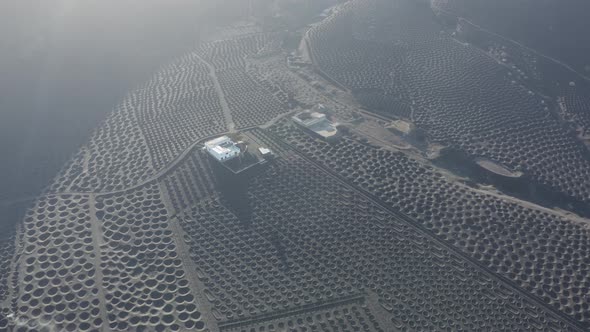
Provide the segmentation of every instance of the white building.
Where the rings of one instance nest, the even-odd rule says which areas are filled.
[[[305,127],[310,128],[318,124],[323,123],[328,120],[327,119],[325,114],[317,112],[309,111],[307,111],[299,113],[291,118],[297,123]]]
[[[207,152],[218,161],[222,162],[233,159],[239,155],[241,151],[237,144],[232,141],[228,136],[223,136],[206,142],[204,147]]]
[[[333,123],[327,118],[326,114],[321,112],[326,110],[325,106],[319,104],[311,110],[302,111],[293,116],[292,115],[292,120],[297,124],[309,130],[323,138],[327,139],[336,135],[337,131],[337,124]]]

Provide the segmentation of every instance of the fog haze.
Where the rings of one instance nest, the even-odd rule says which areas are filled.
[[[91,132],[126,92],[147,79],[161,65],[194,47],[199,38],[198,29],[209,24],[202,13],[212,13],[212,2],[183,0],[163,1],[79,1],[71,0],[49,1],[27,1],[4,1],[0,6],[3,18],[0,22],[0,77],[0,107],[2,111],[0,150],[3,156],[1,173],[13,175],[0,179],[0,197],[15,197],[35,195],[78,147],[86,141]],[[226,11],[223,15],[232,15]]]

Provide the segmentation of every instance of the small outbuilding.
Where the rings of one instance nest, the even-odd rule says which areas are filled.
[[[325,109],[323,105],[319,105],[313,109],[300,112],[293,116],[292,119],[294,123],[315,134],[322,138],[327,139],[332,137],[336,135],[338,131],[336,127],[338,125],[331,122],[323,111]]]

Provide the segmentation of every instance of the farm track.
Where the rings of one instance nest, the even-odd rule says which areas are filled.
[[[188,155],[194,150],[194,148],[204,141],[230,133],[231,132],[222,132],[220,133],[201,138],[193,143],[188,147],[170,163],[165,167],[150,177],[132,186],[114,191],[98,192],[68,192],[70,191],[46,194],[39,195],[42,197],[52,197],[66,195],[86,195],[90,194],[99,195],[112,195],[126,192],[134,190],[158,180],[165,176],[174,170],[175,166],[183,162]],[[248,130],[258,127],[254,126],[252,127],[245,128],[242,130]],[[32,201],[36,198],[26,198],[27,201]],[[24,199],[18,201],[25,201],[25,197]]]
[[[209,69],[209,73],[214,83],[214,86],[221,105],[222,107],[225,120],[230,132],[234,132],[235,124],[232,117],[231,111],[228,104],[216,73],[216,70],[214,66],[199,56],[197,56],[207,67]]]

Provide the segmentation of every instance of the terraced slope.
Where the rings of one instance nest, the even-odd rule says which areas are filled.
[[[588,330],[590,320],[589,275],[590,237],[587,221],[510,198],[477,190],[447,179],[443,173],[401,152],[376,147],[349,132],[333,143],[316,140],[278,116],[287,113],[290,101],[324,102],[340,117],[353,119],[354,107],[332,99],[283,66],[278,33],[255,33],[208,43],[163,68],[147,84],[130,93],[29,210],[16,239],[0,247],[0,328],[21,331],[263,331],[284,330],[315,331],[481,330]],[[564,132],[539,93],[526,90],[520,78],[510,80],[509,70],[475,48],[463,45],[441,31],[424,2],[352,0],[310,30],[306,38],[321,73],[350,87],[358,99],[370,102],[379,113],[409,118],[429,131],[430,138],[456,147],[473,156],[484,156],[526,173],[574,198],[585,201],[587,170],[580,141]],[[244,128],[243,136],[271,148],[278,157],[241,181],[240,201],[230,198],[219,174],[198,146],[210,137],[233,132]],[[581,114],[587,102],[570,96],[566,90],[560,102],[564,113]]]
[[[431,2],[434,7],[443,9],[454,14],[468,19],[489,30],[515,40],[570,65],[581,72],[587,72],[588,60],[590,53],[590,40],[588,36],[580,31],[587,31],[589,27],[587,19],[584,13],[590,10],[590,4],[582,0],[570,0],[566,2],[557,0],[538,1],[530,0],[518,1],[500,0],[493,3],[483,0],[435,0]]]
[[[480,49],[458,41],[439,24],[427,3],[405,0],[385,1],[377,0],[352,1],[308,32],[307,39],[316,65],[327,75],[351,89],[360,101],[381,114],[406,118],[427,131],[430,140],[455,148],[474,158],[481,157],[493,160],[511,169],[524,172],[534,181],[573,200],[586,203],[590,202],[590,151],[572,132],[563,127],[551,104],[555,102],[533,91],[508,68]]]
[[[295,147],[308,157],[329,169],[391,208],[402,213],[421,225],[425,231],[462,252],[498,275],[502,276],[521,289],[587,325],[590,320],[588,266],[590,254],[590,236],[588,224],[584,222],[576,222],[542,209],[534,208],[450,182],[440,173],[401,153],[396,153],[363,143],[353,137],[344,138],[336,144],[331,144],[312,138],[291,125],[283,122],[271,128],[276,135]]]

